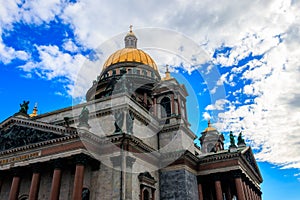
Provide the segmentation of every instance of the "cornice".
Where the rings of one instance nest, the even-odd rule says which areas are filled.
[[[23,119],[15,117],[12,117],[2,123],[0,127],[0,129],[6,130],[14,125],[17,125],[32,128],[43,131],[49,131],[56,134],[61,135],[67,134],[66,135],[76,134],[77,132],[75,128],[69,128],[61,126],[49,124],[49,123],[42,122],[30,120],[31,119]]]
[[[70,135],[63,137],[53,139],[45,141],[32,144],[30,144],[23,146],[7,150],[0,152],[0,156],[6,156],[4,155],[14,154],[18,152],[26,151],[37,148],[41,147],[58,143],[69,141],[78,138],[78,135],[76,134],[72,135]]]

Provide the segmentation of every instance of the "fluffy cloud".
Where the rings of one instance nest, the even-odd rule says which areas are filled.
[[[298,59],[300,51],[294,47],[300,44],[299,41],[294,33],[294,29],[288,28],[285,32],[281,42],[279,44],[275,43],[269,43],[270,47],[266,46],[265,49],[268,49],[261,60],[257,64],[250,63],[246,71],[243,65],[241,81],[243,79],[251,83],[243,85],[243,90],[244,94],[253,96],[253,102],[245,105],[234,105],[227,111],[218,114],[219,120],[218,127],[225,132],[231,130],[237,133],[242,129],[246,138],[252,141],[252,145],[260,150],[256,157],[261,160],[270,162],[282,166],[282,168],[300,168],[300,157],[298,151],[300,147],[300,139],[297,133],[300,131],[300,105],[299,101],[300,97],[300,87],[298,83],[300,79],[300,64]],[[293,39],[293,43],[288,42]]]
[[[205,110],[223,110],[225,109],[225,105],[229,103],[229,101],[225,99],[219,99],[213,104],[209,104],[211,105],[206,106]]]
[[[208,112],[204,112],[202,116],[206,121],[210,120],[211,118],[210,114]]]
[[[7,64],[9,63],[13,60],[15,59],[26,60],[30,57],[27,52],[23,51],[18,51],[13,48],[5,46],[0,38],[0,62],[4,62],[2,63]]]
[[[84,64],[86,64],[90,62],[86,57],[80,54],[72,55],[63,52],[59,50],[58,46],[37,46],[40,61],[32,61],[34,60],[28,62],[24,65],[19,67],[26,72],[33,73],[39,76],[48,80],[54,80],[60,78],[66,79],[66,87],[67,91],[70,95],[74,95],[74,97],[78,97],[78,94],[73,92],[74,84],[75,80],[79,78],[81,75],[77,75],[80,69]],[[86,81],[83,83],[87,85]],[[83,93],[79,95],[83,96]],[[83,76],[87,74],[82,74]]]

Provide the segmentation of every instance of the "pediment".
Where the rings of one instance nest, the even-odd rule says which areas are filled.
[[[54,139],[64,137],[71,134],[65,132],[65,127],[59,127],[58,125],[56,129],[54,125],[46,124],[48,123],[36,122],[29,119],[11,118],[0,125],[0,151],[3,151],[32,144]]]
[[[259,177],[261,180],[262,182],[262,177],[256,161],[252,151],[250,147],[246,148],[242,153],[242,155],[250,166],[251,166],[252,170],[256,172],[256,173]]]

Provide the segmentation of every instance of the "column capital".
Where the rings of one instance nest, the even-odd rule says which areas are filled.
[[[231,172],[234,178],[242,178],[242,172],[240,170],[236,170]]]
[[[88,162],[90,159],[90,157],[84,154],[79,154],[74,156],[74,161],[76,165],[79,164],[80,164],[85,166]]]
[[[111,161],[113,165],[113,167],[116,167],[121,166],[121,160],[122,156],[120,154],[119,156],[111,157],[110,158]]]
[[[94,171],[99,170],[101,165],[101,161],[95,159],[91,159],[91,164],[90,162],[92,171]]]
[[[202,184],[203,183],[202,178],[203,180],[203,176],[197,176],[197,184]]]
[[[54,169],[59,169],[63,168],[64,162],[62,158],[57,158],[59,159],[56,159],[52,161],[52,165]]]
[[[42,168],[41,165],[41,163],[33,163],[32,165],[31,163],[31,168],[33,173],[40,173]]]
[[[20,175],[21,177],[22,169],[18,167],[17,168],[13,168],[11,172],[12,172],[13,176],[19,177]]]
[[[133,165],[136,160],[135,158],[128,156],[126,158],[126,166],[132,168]]]
[[[213,174],[212,177],[214,181],[220,181],[221,179],[221,175],[219,174]]]

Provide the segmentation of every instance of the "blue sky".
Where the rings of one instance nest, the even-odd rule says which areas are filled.
[[[30,111],[37,102],[40,114],[69,106],[76,102],[83,101],[85,93],[101,70],[102,64],[109,55],[116,50],[123,47],[123,38],[130,24],[134,24],[134,30],[138,38],[138,47],[143,49],[151,55],[158,65],[163,76],[165,64],[169,64],[173,76],[187,87],[190,95],[188,99],[188,109],[191,128],[198,135],[206,127],[208,118],[224,134],[233,131],[236,135],[242,130],[247,142],[254,151],[264,179],[262,186],[263,198],[267,200],[286,199],[297,199],[300,193],[296,188],[300,188],[300,123],[300,85],[298,81],[300,77],[299,45],[300,41],[299,5],[297,1],[280,0],[264,1],[229,1],[223,0],[213,5],[208,1],[107,1],[82,0],[78,1],[49,0],[45,1],[8,1],[0,0],[0,87],[1,103],[0,122],[18,111],[20,103],[24,100],[30,100]]]

